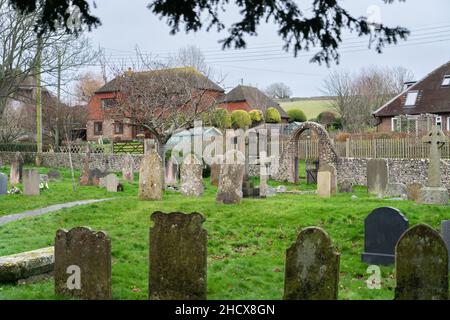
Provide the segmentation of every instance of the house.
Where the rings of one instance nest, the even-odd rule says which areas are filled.
[[[255,109],[263,111],[264,116],[268,108],[272,107],[278,110],[281,116],[282,122],[289,122],[289,117],[286,112],[282,109],[280,105],[257,88],[249,86],[239,85],[224,96],[222,100],[220,100],[220,107],[226,109],[230,112],[237,110],[241,110],[250,111]]]
[[[373,115],[377,121],[377,132],[401,131],[401,123],[402,119],[406,119],[409,127],[414,128],[410,131],[419,131],[419,123],[424,115],[433,115],[433,120],[436,125],[440,126],[443,131],[450,131],[450,61],[439,67],[420,80],[414,83],[409,82],[405,84],[405,90],[374,112]]]
[[[210,127],[201,127],[201,131],[197,132],[194,128],[188,129],[183,130],[172,135],[170,139],[166,142],[166,148],[170,148],[174,147],[180,143],[188,141],[193,141],[197,137],[201,137],[202,141],[206,142],[210,142],[213,137],[218,137],[222,136],[222,132],[218,129],[214,127]]]
[[[141,128],[137,128],[130,120],[124,117],[122,120],[108,118],[105,110],[109,108],[114,108],[114,104],[120,92],[120,80],[118,76],[116,78],[107,83],[95,93],[88,105],[87,128],[87,141],[96,141],[100,139],[107,139],[111,141],[128,141],[135,140],[138,136],[152,137],[151,133]],[[141,77],[141,81],[150,81],[155,74],[170,73],[175,73],[177,77],[181,77],[195,89],[202,91],[202,100],[214,102],[225,94],[223,89],[194,68],[189,67],[187,68],[177,68],[165,69],[143,72],[132,72],[133,75]],[[181,111],[184,106],[180,106]]]

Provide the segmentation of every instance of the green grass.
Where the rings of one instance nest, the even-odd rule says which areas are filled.
[[[318,99],[308,99],[300,99],[293,101],[280,101],[280,106],[286,111],[296,108],[301,109],[305,114],[308,120],[316,118],[321,112],[326,111],[332,111],[334,112],[330,105],[331,105],[332,100],[322,99],[324,100]]]
[[[360,262],[364,238],[363,225],[364,219],[373,209],[383,206],[397,207],[408,217],[411,226],[420,223],[427,223],[437,229],[442,220],[449,218],[448,208],[434,206],[418,205],[410,201],[388,201],[368,197],[364,187],[355,187],[356,200],[352,200],[350,194],[340,194],[329,199],[323,199],[313,195],[279,195],[266,199],[244,199],[240,205],[219,205],[215,203],[216,188],[206,182],[205,194],[199,198],[187,198],[173,192],[165,192],[163,201],[137,201],[137,185],[125,184],[126,192],[113,201],[66,209],[46,215],[13,222],[0,227],[0,255],[12,254],[52,245],[56,230],[60,228],[71,228],[77,226],[89,226],[95,229],[107,231],[112,240],[113,278],[113,299],[146,299],[148,282],[148,229],[151,225],[150,218],[151,213],[158,210],[166,211],[201,212],[207,217],[204,226],[208,233],[208,299],[281,299],[283,291],[285,250],[295,241],[298,231],[309,226],[320,226],[328,232],[341,255],[339,299],[392,299],[394,295],[393,267],[382,267],[383,284],[381,290],[368,290],[365,283],[367,265]],[[0,299],[55,299],[52,280],[20,286],[0,285]],[[79,187],[78,192],[89,194],[95,191],[89,187]],[[0,200],[2,205],[18,200],[6,196]],[[61,183],[62,187],[70,185],[65,178]],[[305,184],[294,188],[306,189]],[[278,184],[271,180],[272,185]]]

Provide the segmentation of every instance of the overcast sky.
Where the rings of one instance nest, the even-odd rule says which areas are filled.
[[[402,66],[412,71],[417,79],[421,78],[438,66],[450,60],[450,0],[408,0],[388,5],[381,0],[343,0],[339,2],[355,16],[367,15],[370,11],[372,16],[381,18],[381,22],[389,26],[401,26],[409,28],[412,32],[409,40],[393,47],[386,48],[381,55],[367,49],[368,38],[358,38],[354,35],[348,35],[342,45],[340,64],[329,67],[308,62],[315,51],[300,53],[299,57],[293,58],[291,53],[285,53],[281,48],[283,43],[276,33],[276,26],[272,23],[261,25],[257,36],[248,38],[248,46],[246,50],[238,50],[230,49],[223,51],[218,41],[225,36],[214,31],[208,32],[169,34],[170,30],[165,21],[161,20],[145,8],[150,0],[96,0],[97,8],[92,8],[93,14],[101,19],[102,25],[88,34],[96,46],[103,47],[111,60],[133,59],[133,50],[137,45],[141,51],[161,56],[176,52],[179,48],[189,45],[195,45],[203,51],[209,65],[226,76],[223,86],[228,90],[241,82],[263,89],[273,82],[283,82],[291,87],[295,96],[303,97],[323,95],[321,89],[323,80],[332,69],[337,68],[353,71],[372,65],[381,66]],[[228,26],[240,18],[235,9],[224,14],[224,21]],[[305,8],[309,8],[313,0],[297,0]]]

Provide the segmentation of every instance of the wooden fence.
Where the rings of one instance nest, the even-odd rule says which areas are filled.
[[[374,139],[370,140],[356,139],[349,139],[344,142],[339,141],[334,143],[337,154],[341,157],[368,158],[387,158],[420,159],[429,157],[429,145],[422,142],[420,138],[399,138],[397,139]],[[319,154],[319,144],[318,140],[301,140],[299,143],[299,159],[317,159]],[[441,150],[442,158],[446,159],[450,159],[450,143],[446,143]]]
[[[144,154],[144,144],[145,143],[136,141],[134,142],[114,142],[113,145],[113,153],[116,154],[128,154],[126,153],[133,154]]]

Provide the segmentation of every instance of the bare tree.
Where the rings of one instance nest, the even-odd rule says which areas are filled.
[[[285,84],[281,82],[277,82],[270,85],[269,85],[265,91],[270,97],[278,99],[284,99],[289,98],[292,94],[292,90]]]
[[[95,92],[105,84],[101,75],[98,75],[91,72],[87,72],[80,77],[77,81],[74,87],[74,93],[77,104],[88,104]]]
[[[386,68],[369,67],[360,70],[358,73],[352,74],[346,71],[333,71],[328,78],[324,80],[323,90],[325,94],[336,97],[331,105],[338,113],[341,117],[343,126],[346,130],[355,131],[363,130],[373,125],[373,121],[372,112],[380,107],[402,91],[404,86],[404,82],[411,80],[413,76],[411,72],[402,67]]]
[[[11,143],[16,141],[20,138],[27,134],[27,132],[22,124],[23,120],[21,116],[21,110],[17,108],[12,104],[8,104],[8,105],[5,109],[4,117],[0,117],[0,143]]]

